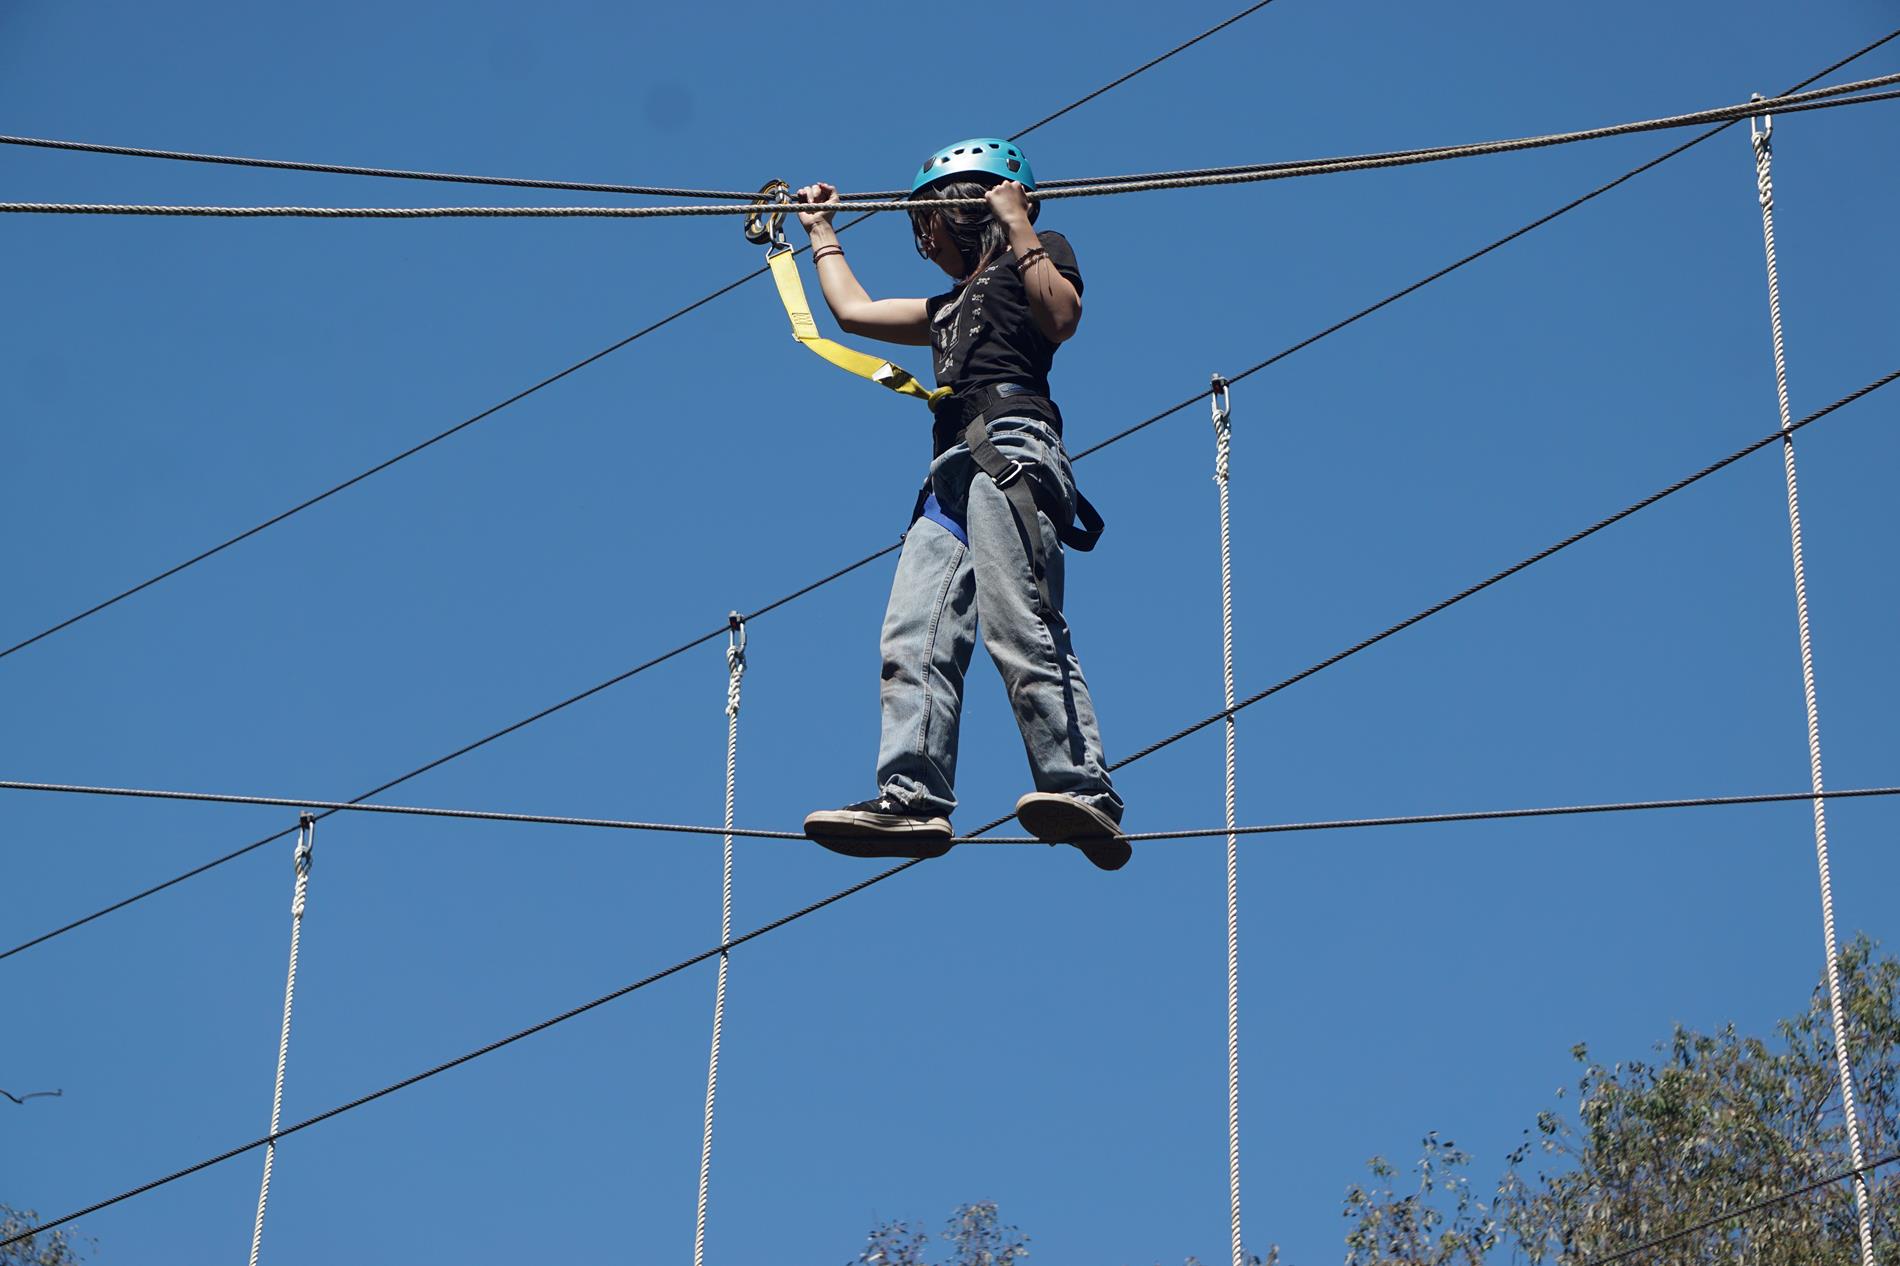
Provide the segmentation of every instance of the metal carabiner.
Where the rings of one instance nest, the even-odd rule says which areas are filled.
[[[746,620],[738,611],[731,611],[728,618],[728,631],[729,637],[728,658],[744,661],[747,641]]]
[[[781,209],[771,212],[752,212],[744,220],[744,236],[751,244],[767,246],[769,255],[791,248],[782,231],[785,211]],[[791,205],[791,190],[784,180],[772,180],[762,187],[757,196],[757,201],[787,207]]]
[[[1758,140],[1766,141],[1771,139],[1774,115],[1766,112],[1760,115],[1749,114],[1751,142]],[[1761,93],[1752,93],[1750,99],[1750,103],[1765,102],[1766,98]],[[1762,122],[1759,133],[1757,131],[1757,118]]]
[[[1216,372],[1211,375],[1210,400],[1213,421],[1216,428],[1221,427],[1227,420],[1231,412],[1230,384],[1228,380]]]

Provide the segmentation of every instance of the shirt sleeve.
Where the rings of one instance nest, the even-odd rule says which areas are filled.
[[[1070,281],[1079,297],[1083,290],[1083,282],[1073,248],[1064,235],[1054,231],[1038,233],[1038,239],[1061,274]]]

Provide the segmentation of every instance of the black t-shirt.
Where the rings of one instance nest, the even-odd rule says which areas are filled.
[[[1058,345],[1040,332],[1029,306],[1024,282],[1014,268],[1015,254],[1007,251],[1001,259],[958,288],[926,300],[932,335],[936,383],[960,391],[987,385],[1020,384],[1047,398],[1050,392],[1048,376]],[[1037,236],[1060,273],[1073,284],[1079,297],[1084,287],[1073,250],[1063,235],[1047,230]]]

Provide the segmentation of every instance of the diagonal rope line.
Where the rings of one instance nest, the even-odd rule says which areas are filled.
[[[762,267],[545,378],[511,396],[289,508],[86,609],[1,650],[1,660],[192,567],[420,453],[639,340],[724,295],[768,271]]]
[[[1229,382],[1238,382],[1296,354],[1428,286],[1657,167],[1734,126],[1739,120],[1730,120],[1717,125],[1639,165],[1538,218],[1299,341],[1234,375]],[[1205,391],[1181,401],[1074,454],[1072,460],[1079,460],[1148,428],[1209,396]],[[1900,37],[1900,27],[1794,85],[1781,95],[1788,96]]]
[[[1211,169],[1212,173],[1112,176],[1097,184],[1038,189],[1028,195],[1032,202],[1235,185],[1391,168],[1496,155],[1759,116],[1767,106],[1783,114],[1900,99],[1900,91],[1849,93],[1900,82],[1898,74],[1820,89],[1799,96],[1739,103],[1676,115],[1567,132],[1383,153],[1371,156],[1322,159],[1302,165],[1274,163]],[[247,206],[0,202],[0,213],[25,214],[240,218],[368,219],[644,219],[782,214],[785,204],[759,202],[731,205],[695,204],[659,206],[455,206],[413,207]],[[874,199],[859,194],[845,205],[866,214],[914,211],[910,198]],[[983,207],[986,201],[975,197],[938,199],[936,206]]]
[[[1657,503],[1719,471],[1893,382],[1900,374],[1897,368],[1783,429],[1779,429],[1719,459],[1661,489],[1458,592],[1218,712],[1109,765],[1111,770],[1122,768],[1265,699],[1455,605]]]
[[[0,651],[1,659],[104,610],[219,553],[436,444],[605,357],[765,274],[768,270],[761,267],[503,401],[313,497],[150,578]],[[1214,27],[1014,134],[1010,139],[1020,139],[1058,117],[1145,72],[1271,2],[1262,0]],[[869,217],[860,216],[838,227],[840,234]]]
[[[1018,140],[1168,60],[1180,53],[1266,7],[1273,0],[1260,0],[1219,23],[1148,61],[1097,89],[1031,124],[1007,139]]]
[[[427,1080],[610,1003],[796,921],[877,884],[920,863],[913,858],[743,934],[730,939],[604,995],[466,1053],[279,1130],[70,1213],[45,1222],[0,1241],[3,1248],[286,1138],[303,1130]]]

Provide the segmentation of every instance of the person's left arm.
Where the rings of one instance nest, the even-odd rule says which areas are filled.
[[[1081,297],[1075,285],[1063,275],[1046,253],[1036,254],[1027,265],[1019,268],[1031,314],[1042,334],[1057,344],[1073,336],[1081,318]],[[1018,263],[1041,249],[1041,242],[1029,220],[1028,203],[1023,185],[1007,180],[985,191],[985,201],[1005,232]]]

